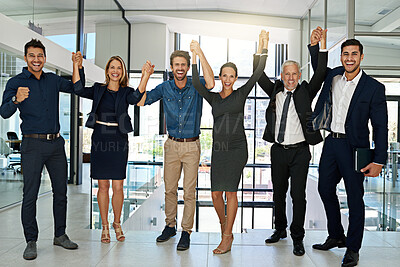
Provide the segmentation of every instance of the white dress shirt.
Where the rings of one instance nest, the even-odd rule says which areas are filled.
[[[342,133],[345,134],[345,123],[347,114],[350,104],[352,98],[355,90],[362,75],[362,71],[360,70],[359,74],[354,78],[350,81],[348,81],[344,73],[342,76],[338,75],[333,78],[332,85],[332,117],[331,128],[332,132]]]
[[[290,145],[299,143],[305,141],[305,137],[304,136],[299,118],[294,105],[293,95],[296,89],[292,90],[292,94],[289,105],[287,117],[286,127],[285,131],[284,140],[281,144],[286,145]],[[277,140],[279,132],[280,123],[282,115],[284,102],[286,98],[288,90],[284,87],[284,91],[276,94],[276,113],[275,136],[275,143],[279,143]]]

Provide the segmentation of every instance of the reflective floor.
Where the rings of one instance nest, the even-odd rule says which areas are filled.
[[[194,232],[191,236],[191,249],[179,253],[175,248],[181,234],[164,243],[158,245],[155,240],[159,232],[126,232],[126,241],[122,243],[116,242],[115,235],[111,235],[112,241],[109,245],[100,243],[100,230],[88,230],[89,210],[89,193],[86,185],[76,186],[69,185],[67,234],[79,244],[79,250],[71,251],[52,245],[53,230],[52,205],[52,199],[51,194],[40,197],[38,201],[38,222],[40,231],[38,245],[38,258],[32,261],[27,261],[22,258],[22,254],[25,247],[22,228],[20,221],[20,207],[16,206],[0,212],[0,266],[123,266],[247,266],[339,266],[345,249],[333,249],[327,252],[316,251],[311,248],[312,243],[324,241],[326,237],[326,231],[307,231],[305,241],[306,254],[301,257],[293,256],[292,251],[292,243],[290,239],[285,239],[274,245],[265,245],[264,240],[273,230],[251,230],[247,233],[236,234],[232,251],[224,255],[212,255],[212,249],[216,247],[220,238],[220,233],[198,233]],[[400,232],[365,232],[363,247],[360,253],[360,261],[358,266],[400,266]]]

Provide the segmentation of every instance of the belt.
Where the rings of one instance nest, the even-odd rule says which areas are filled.
[[[96,121],[96,123],[107,126],[118,126],[118,123],[114,122],[108,122]]]
[[[23,137],[32,138],[42,139],[51,140],[55,139],[61,136],[59,135],[61,134],[57,133],[55,134],[24,134]]]
[[[302,141],[304,142],[296,143],[297,144],[284,145],[277,143],[275,143],[277,146],[285,149],[300,148],[298,147],[308,146],[308,143],[306,141]]]
[[[331,132],[332,139],[333,138],[339,139],[343,138],[347,138],[346,134],[341,133]]]
[[[168,138],[175,141],[180,142],[191,142],[195,141],[199,139],[199,136],[190,138],[176,138],[169,135],[168,134]]]

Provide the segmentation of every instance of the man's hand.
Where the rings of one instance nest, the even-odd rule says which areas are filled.
[[[80,51],[76,52],[77,53],[72,52],[72,58],[73,64],[78,66],[79,69],[82,69],[83,61],[83,57]]]
[[[264,30],[263,29],[260,35],[262,36],[263,44],[263,49],[268,49],[269,37],[269,32],[267,32]]]
[[[382,169],[383,166],[375,163],[371,163],[362,169],[361,170],[362,173],[364,173],[364,176],[371,177],[377,177],[380,173]]]
[[[21,102],[25,100],[25,99],[29,97],[29,88],[27,87],[19,87],[17,90],[16,96],[16,100],[17,102]]]
[[[324,30],[320,27],[318,26],[317,28],[313,30],[310,38],[310,42],[311,46],[314,46],[318,44],[318,42],[320,42],[323,36],[323,32]]]
[[[190,50],[191,52],[196,54],[199,55],[202,51],[200,47],[200,45],[197,41],[193,40],[192,40],[190,44]]]
[[[153,65],[152,66],[151,61],[147,60],[145,64],[143,65],[142,70],[142,74],[146,76],[149,76],[153,74],[154,73],[154,69],[155,65]]]

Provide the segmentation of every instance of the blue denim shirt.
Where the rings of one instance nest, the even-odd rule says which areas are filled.
[[[190,138],[199,136],[200,132],[200,124],[201,120],[203,99],[193,87],[191,79],[188,78],[187,82],[184,88],[180,89],[176,86],[174,80],[165,81],[152,90],[147,92],[145,105],[149,105],[161,99],[163,100],[164,110],[168,134],[176,138]],[[201,80],[204,86],[205,82],[204,79]]]
[[[20,113],[20,117],[22,121],[21,126],[22,134],[29,134],[36,133],[41,134],[58,133],[60,129],[59,118],[59,92],[73,93],[74,86],[72,82],[55,74],[42,72],[42,74],[39,80],[25,67],[24,67],[21,73],[12,78],[7,82],[0,109],[0,115],[5,119],[10,117],[15,113],[18,107]],[[18,87],[29,87],[29,97],[27,98],[19,104],[14,104],[12,101],[12,97],[16,95]],[[79,71],[83,72],[83,69]]]

